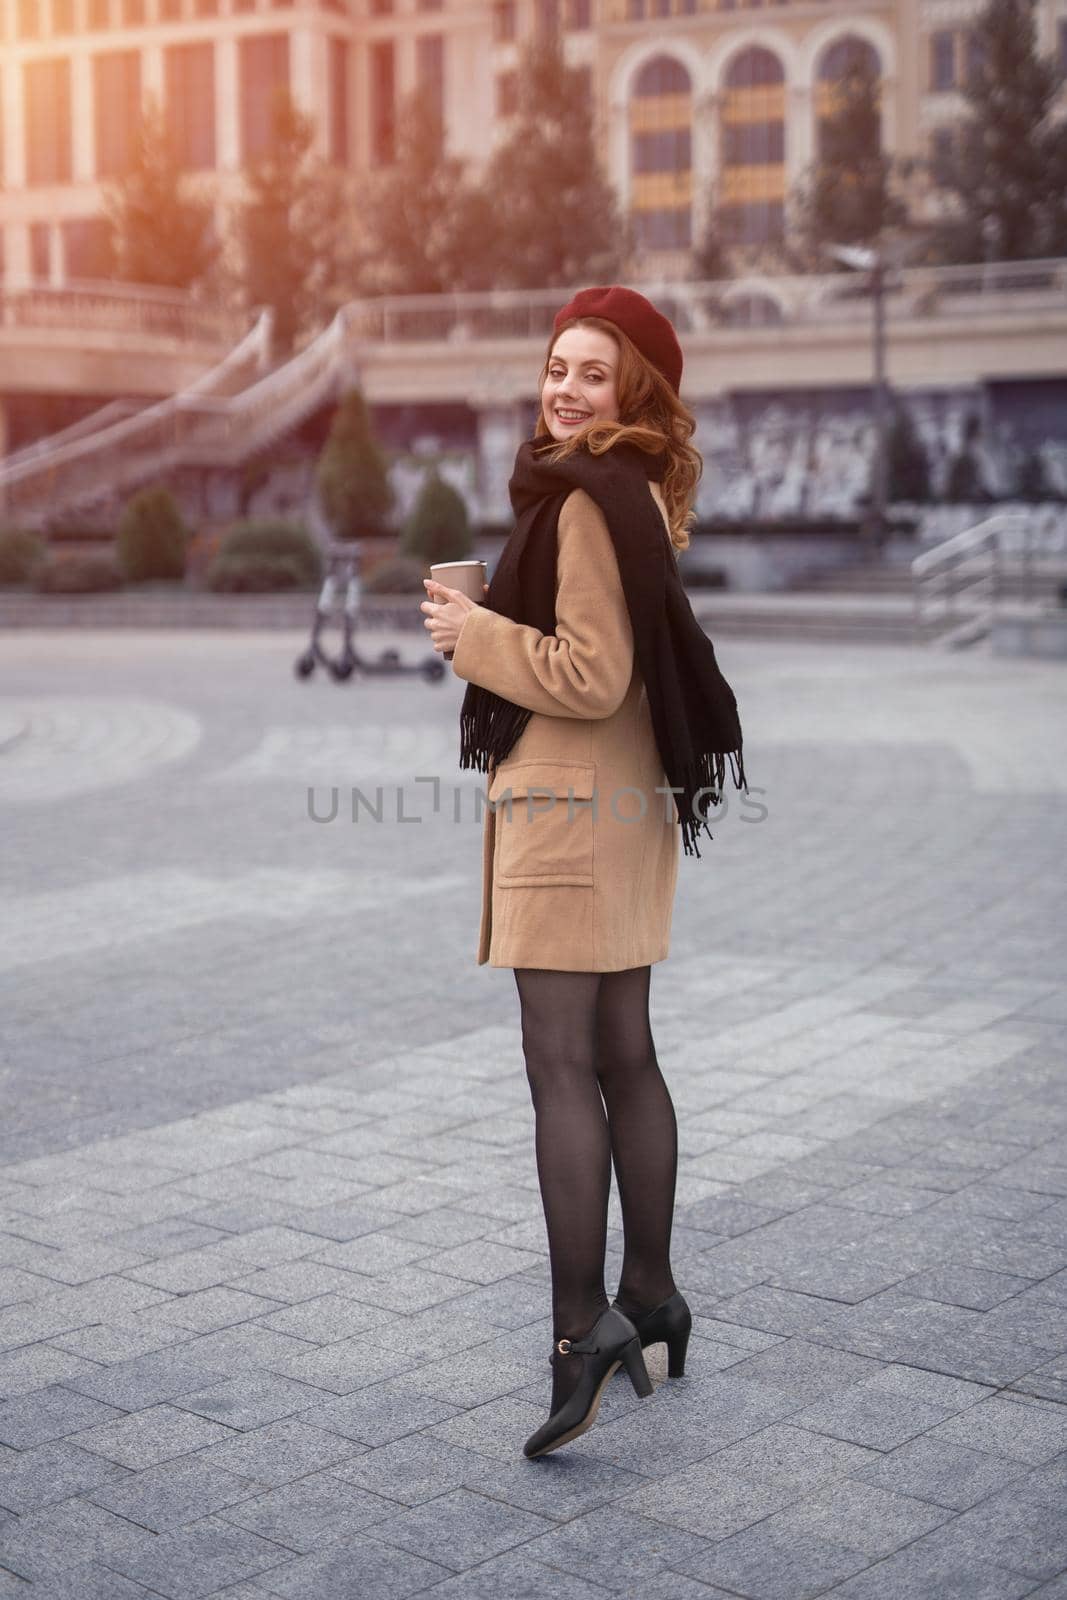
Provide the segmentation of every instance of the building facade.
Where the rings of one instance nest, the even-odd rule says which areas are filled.
[[[413,88],[434,97],[441,108],[448,151],[480,165],[515,109],[519,50],[530,29],[558,27],[568,62],[584,73],[579,82],[592,99],[600,158],[636,231],[642,277],[684,273],[716,204],[738,241],[758,248],[781,232],[786,194],[818,149],[819,123],[833,104],[833,84],[852,63],[867,60],[882,80],[882,145],[901,154],[933,155],[958,123],[975,0],[522,0],[129,0],[0,0],[0,262],[7,282],[67,282],[101,275],[107,233],[100,184],[126,170],[147,96],[160,103],[185,168],[224,206],[237,195],[241,165],[266,147],[273,87],[285,84],[314,122],[317,153],[353,171],[389,165],[395,154],[398,106]],[[1067,0],[1034,0],[1039,49],[1067,67]]]

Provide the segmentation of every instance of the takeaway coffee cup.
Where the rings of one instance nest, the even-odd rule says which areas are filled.
[[[484,587],[487,571],[487,563],[483,560],[467,560],[459,562],[430,564],[430,574],[433,579],[446,587],[458,590],[477,603],[484,603]],[[453,659],[454,651],[445,651],[442,656],[447,660]]]

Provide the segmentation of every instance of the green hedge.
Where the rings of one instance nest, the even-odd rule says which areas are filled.
[[[131,582],[183,579],[189,533],[175,498],[167,488],[158,485],[138,491],[128,502],[121,515],[116,537],[116,553],[121,572]]]
[[[28,529],[12,528],[0,528],[0,586],[25,584],[33,582],[36,574],[47,562],[47,545],[40,535]]]
[[[415,503],[403,529],[399,549],[404,556],[423,561],[427,564],[462,560],[470,557],[473,547],[473,539],[466,505],[463,498],[453,486],[443,479],[435,466],[426,475]]]
[[[206,588],[215,591],[256,592],[316,586],[321,580],[323,563],[321,551],[314,539],[302,526],[280,519],[250,519],[234,524],[223,537],[216,555],[207,568],[204,580]]]

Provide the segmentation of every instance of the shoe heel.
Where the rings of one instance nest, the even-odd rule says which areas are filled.
[[[681,1378],[684,1374],[687,1347],[690,1335],[690,1327],[686,1327],[668,1337],[666,1341],[668,1350],[668,1378]]]
[[[653,1393],[653,1387],[646,1368],[640,1338],[636,1336],[622,1349],[621,1358],[636,1393],[640,1397],[647,1397]]]

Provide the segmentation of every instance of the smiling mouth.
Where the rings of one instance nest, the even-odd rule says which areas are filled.
[[[556,408],[556,414],[559,420],[572,423],[587,420],[591,413],[569,411]]]

